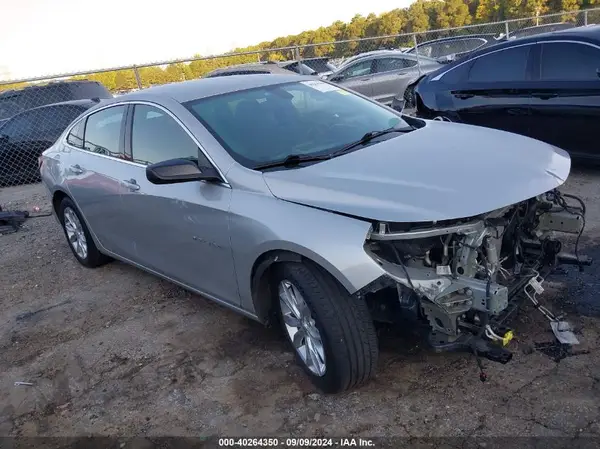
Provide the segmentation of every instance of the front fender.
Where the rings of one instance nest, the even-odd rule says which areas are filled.
[[[364,243],[371,227],[369,222],[281,200],[272,196],[233,190],[230,218],[230,231],[233,256],[237,275],[242,308],[255,313],[252,295],[252,275],[255,264],[264,254],[275,251],[283,251],[300,255],[313,261],[327,271],[352,294],[384,274],[383,270],[364,250]]]

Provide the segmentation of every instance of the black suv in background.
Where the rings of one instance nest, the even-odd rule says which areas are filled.
[[[43,85],[36,85],[30,86],[20,89],[0,92],[0,125],[7,119],[23,111],[45,105],[67,101],[89,99],[95,98],[102,99],[112,98],[112,95],[105,86],[100,83],[95,81],[82,80],[80,81],[67,81],[53,82]]]
[[[27,110],[16,115],[0,124],[0,187],[17,184],[30,183],[39,181],[38,159],[44,150],[53,145],[70,123],[89,108],[97,104],[101,100],[78,100],[47,105]]]

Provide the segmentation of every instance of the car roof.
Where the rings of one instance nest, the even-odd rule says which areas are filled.
[[[432,43],[445,42],[449,41],[465,39],[470,38],[496,38],[497,35],[492,33],[481,33],[479,34],[469,34],[465,35],[453,36],[442,38],[426,41],[419,43],[418,42],[418,46],[428,45]],[[411,50],[415,49],[411,46]]]
[[[286,69],[281,66],[281,63],[275,62],[263,62],[261,63],[251,63],[234,65],[226,67],[216,69],[206,74],[204,77],[209,77],[216,74],[226,73],[232,71],[246,70],[249,71],[268,71],[271,73],[278,73],[287,74],[292,71]],[[287,61],[285,62],[292,63],[296,61]]]
[[[415,59],[418,57],[412,53],[408,53],[398,49],[399,50],[377,50],[369,52],[362,53],[358,55],[354,56],[343,61],[337,68],[336,72],[340,71],[346,68],[350,64],[357,62],[364,58],[367,58],[381,56],[399,56],[403,58]],[[419,54],[418,58],[425,60],[432,61],[436,60]]]
[[[492,46],[487,46],[483,49],[477,50],[468,56],[469,59],[474,58],[480,55],[503,48],[508,48],[515,46],[541,41],[561,40],[570,38],[575,40],[588,41],[599,43],[600,39],[600,25],[591,25],[566,29],[547,32],[515,39],[504,40]]]
[[[209,78],[205,78],[162,85],[157,86],[131,93],[125,94],[114,99],[115,102],[149,99],[171,98],[181,103],[189,101],[228,93],[290,82],[308,81],[309,80],[315,81],[315,77],[301,75],[285,70],[291,74],[267,74],[237,75]]]

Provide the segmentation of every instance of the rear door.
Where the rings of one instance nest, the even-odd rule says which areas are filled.
[[[531,135],[537,139],[550,143],[566,150],[579,157],[591,158],[600,156],[600,141],[597,137],[596,127],[600,124],[600,50],[598,46],[582,42],[547,41],[536,45],[535,77],[539,80],[532,92],[532,118]]]
[[[125,104],[100,110],[79,121],[69,132],[65,143],[66,151],[62,163],[67,187],[72,197],[83,214],[90,228],[104,248],[116,254],[121,255],[128,250],[131,245],[121,231],[124,215],[121,199],[121,194],[123,189],[122,180],[127,179],[131,165],[124,152],[124,125],[127,108]]]
[[[331,78],[331,81],[342,85],[345,87],[369,97],[373,96],[372,82],[373,74],[374,59],[368,59],[349,64],[350,65]]]
[[[145,267],[218,299],[239,303],[239,297],[234,268],[229,233],[229,209],[231,198],[231,187],[219,183],[193,182],[165,185],[156,185],[149,182],[146,176],[146,167],[151,164],[175,158],[193,158],[203,167],[211,164],[186,129],[167,110],[148,104],[135,104],[127,140],[134,163],[131,169],[123,201],[126,213],[120,232],[131,242],[132,252],[127,255],[129,259]]]
[[[385,104],[391,104],[394,97],[405,89],[409,82],[413,80],[418,72],[417,62],[412,59],[397,57],[383,57],[374,59],[373,76],[371,83],[372,93],[372,98]]]
[[[450,94],[454,109],[462,122],[470,124],[489,127],[525,135],[529,134],[531,91],[533,84],[531,77],[531,64],[530,56],[532,45],[520,45],[491,52],[465,63],[469,65],[464,77],[461,81],[452,87]]]

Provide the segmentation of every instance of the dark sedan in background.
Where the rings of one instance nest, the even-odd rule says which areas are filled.
[[[44,151],[53,144],[72,121],[92,106],[97,104],[100,100],[77,100],[52,104],[30,109],[14,116],[0,126],[0,187],[17,184],[39,181],[38,159]]]
[[[600,159],[600,142],[593,130],[600,122],[600,25],[576,28],[507,41],[478,51],[425,76],[406,89],[404,105],[394,104],[397,109],[414,102],[417,117],[445,120],[489,127],[524,135],[549,143],[568,151],[575,158]]]

